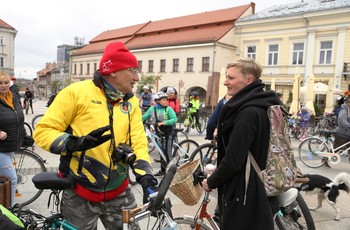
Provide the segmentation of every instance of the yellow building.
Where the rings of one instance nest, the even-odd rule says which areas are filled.
[[[314,0],[283,5],[274,6],[258,13],[244,17],[235,22],[236,30],[234,43],[237,47],[236,57],[250,57],[256,59],[263,67],[263,72],[262,79],[267,85],[269,89],[271,82],[274,82],[276,91],[283,94],[283,102],[290,102],[296,67],[300,67],[301,85],[307,84],[307,79],[312,73],[315,78],[315,83],[320,82],[327,84],[332,78],[336,91],[344,91],[349,90],[349,83],[350,73],[347,63],[350,63],[350,0]],[[320,95],[316,94],[316,100],[320,107],[324,109],[325,103],[325,95]],[[301,96],[304,103],[306,99]]]

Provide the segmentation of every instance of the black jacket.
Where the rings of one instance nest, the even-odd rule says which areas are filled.
[[[20,146],[22,142],[25,133],[24,126],[24,116],[22,107],[18,99],[13,95],[13,102],[15,110],[13,109],[2,100],[0,98],[0,130],[7,132],[7,138],[4,140],[0,140],[0,152],[13,152],[17,150]]]
[[[242,230],[247,229],[261,229],[268,230],[274,228],[273,219],[273,214],[271,210],[270,201],[276,206],[277,202],[275,198],[270,199],[266,195],[264,186],[252,167],[250,173],[249,182],[246,190],[245,185],[245,175],[246,163],[249,149],[251,151],[260,168],[264,170],[267,156],[270,127],[267,112],[268,107],[275,104],[281,104],[277,96],[273,91],[263,91],[264,84],[259,80],[247,86],[240,91],[225,104],[220,115],[218,123],[218,166],[216,170],[208,179],[208,184],[210,188],[218,188],[219,205],[220,215],[222,219],[221,229],[230,229],[234,228]]]

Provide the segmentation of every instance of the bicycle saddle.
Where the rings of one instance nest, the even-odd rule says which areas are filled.
[[[36,188],[41,189],[61,190],[63,190],[69,188],[74,188],[75,184],[73,180],[69,177],[59,177],[57,172],[43,172],[36,174],[32,179],[32,180]]]

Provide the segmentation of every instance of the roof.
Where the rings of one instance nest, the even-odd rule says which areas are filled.
[[[8,24],[6,22],[1,19],[0,20],[0,28],[4,28],[8,29],[15,30],[15,28]]]
[[[73,53],[73,56],[83,55],[103,52],[106,45],[112,41],[122,41],[129,49],[148,48],[190,44],[194,44],[210,42],[215,42],[222,38],[226,34],[234,27],[234,22],[242,16],[245,12],[251,8],[253,12],[255,8],[255,3],[251,3],[245,5],[224,9],[190,15],[167,19],[151,22],[153,21],[127,27],[110,30],[103,32],[91,40],[87,45]]]
[[[281,17],[297,15],[306,13],[319,12],[337,9],[340,8],[346,8],[350,7],[350,0],[312,0],[308,1],[304,1],[300,2],[281,5],[276,5],[260,12],[240,18],[238,21],[240,22],[263,19],[266,18]]]

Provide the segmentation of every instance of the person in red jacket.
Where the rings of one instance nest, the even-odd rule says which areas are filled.
[[[168,106],[169,106],[174,110],[177,115],[180,113],[180,107],[175,90],[173,87],[168,87],[166,91],[167,96],[168,94],[167,100],[168,98]]]

